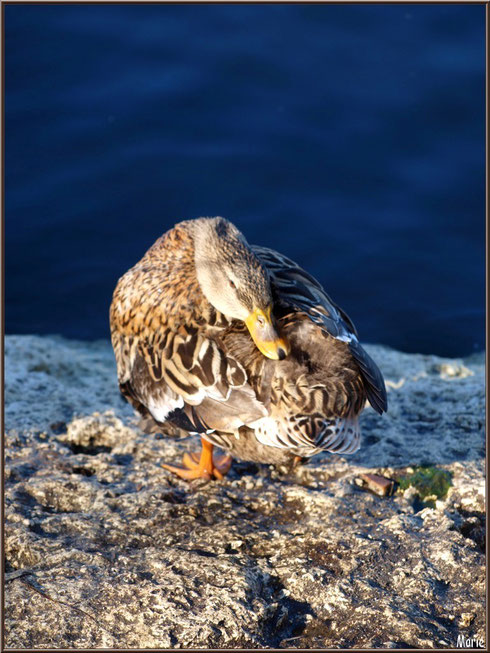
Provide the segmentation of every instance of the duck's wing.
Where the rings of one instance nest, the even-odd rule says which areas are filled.
[[[180,428],[201,433],[218,429],[232,431],[243,423],[266,416],[267,412],[248,382],[244,367],[234,358],[226,354],[217,341],[200,332],[195,328],[187,327],[174,332],[161,326],[158,330],[130,337],[113,329],[112,339],[117,363],[119,384],[122,395],[144,416],[150,415],[158,423],[170,422]]]
[[[230,327],[229,321],[215,311],[204,298],[195,277],[195,267],[192,243],[184,228],[174,228],[153,245],[140,262],[123,275],[116,286],[110,310],[111,337],[116,359],[120,389],[125,398],[145,417],[151,416],[159,424],[169,421],[184,429],[201,432],[222,427],[229,423],[232,431],[234,424],[262,417],[266,412],[250,386],[244,367],[235,356],[229,354],[221,342],[222,332]]]
[[[327,334],[348,344],[349,350],[358,365],[365,384],[366,395],[372,407],[380,414],[387,410],[387,397],[383,377],[376,364],[359,343],[356,330],[352,321],[344,311],[332,301],[319,282],[289,258],[271,249],[253,245],[253,250],[266,266],[270,276],[275,304],[285,317],[290,312],[300,311],[304,313]]]

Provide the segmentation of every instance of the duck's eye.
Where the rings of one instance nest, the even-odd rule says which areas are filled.
[[[233,282],[235,281],[229,280],[229,283],[232,288],[236,289],[236,284]]]

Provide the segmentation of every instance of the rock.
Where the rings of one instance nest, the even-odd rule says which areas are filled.
[[[354,456],[321,455],[293,471],[237,461],[225,481],[185,483],[163,471],[161,462],[177,462],[184,451],[197,445],[195,439],[143,434],[129,406],[119,397],[112,351],[107,342],[87,343],[31,336],[6,336],[6,645],[10,648],[265,648],[455,648],[459,636],[480,641],[485,638],[484,513],[484,354],[458,361],[397,352],[380,346],[366,347],[386,376],[389,395],[389,414],[380,417],[368,407],[362,416],[363,446]],[[376,475],[399,482],[393,496],[377,496],[361,478]]]

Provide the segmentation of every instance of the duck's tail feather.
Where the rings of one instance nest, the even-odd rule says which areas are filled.
[[[299,415],[289,419],[287,424],[270,417],[258,420],[251,426],[254,430],[256,438],[263,444],[274,447],[296,449],[306,448],[318,451],[323,450],[339,454],[352,454],[360,448],[360,431],[358,417],[334,418],[326,418],[318,416]]]
[[[358,417],[348,417],[346,418],[341,418],[325,420],[325,426],[316,439],[315,445],[320,449],[339,454],[351,454],[357,451],[360,447],[360,429]]]
[[[365,385],[366,394],[369,401],[374,410],[380,414],[387,411],[388,406],[386,389],[383,377],[379,369],[376,364],[358,342],[353,340],[349,344],[349,348],[359,366]]]

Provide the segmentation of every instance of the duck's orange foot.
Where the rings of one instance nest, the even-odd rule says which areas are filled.
[[[212,454],[213,448],[212,444],[202,439],[203,448],[200,455],[196,453],[184,454],[182,462],[183,467],[163,464],[162,467],[184,479],[189,480],[201,478],[210,480],[214,477],[219,480],[222,480],[231,467],[232,459],[230,455],[221,456],[214,459]]]

